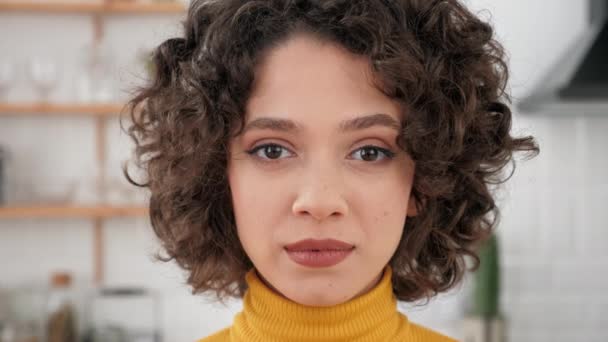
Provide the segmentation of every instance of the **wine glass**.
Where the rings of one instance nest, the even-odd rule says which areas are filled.
[[[15,78],[14,64],[9,60],[0,58],[0,100],[6,100],[8,91],[13,82],[14,82]]]
[[[29,60],[28,66],[30,79],[32,80],[42,102],[48,102],[51,93],[57,82],[58,70],[56,62],[51,59],[48,59],[35,57]]]
[[[88,44],[83,46],[81,72],[76,76],[77,94],[80,100],[86,102],[107,103],[115,100],[116,94],[115,92],[117,87],[114,83],[113,74],[114,60],[112,54],[111,47],[105,43],[97,43],[95,44]]]

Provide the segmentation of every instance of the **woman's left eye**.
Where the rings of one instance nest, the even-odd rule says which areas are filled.
[[[355,159],[370,162],[376,162],[383,159],[392,159],[395,157],[395,153],[387,149],[372,145],[366,145],[354,151],[351,155],[357,155],[361,158],[353,158]],[[265,162],[272,162],[280,160],[281,155],[283,155],[282,151],[290,151],[280,145],[276,144],[266,144],[255,147],[250,150],[246,151],[248,154],[253,155]],[[260,152],[262,152],[260,156]]]
[[[354,154],[358,153],[361,157],[363,161],[378,161],[379,152],[384,155],[384,159],[388,158],[389,159],[394,159],[395,153],[387,149],[372,145],[368,145],[355,150]]]

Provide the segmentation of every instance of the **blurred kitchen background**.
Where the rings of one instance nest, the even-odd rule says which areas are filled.
[[[243,307],[235,300],[225,307],[205,297],[193,297],[184,283],[184,275],[175,265],[153,262],[152,255],[159,250],[146,216],[146,193],[129,186],[122,176],[121,165],[131,157],[131,140],[120,130],[118,113],[132,88],[146,80],[148,51],[167,38],[180,34],[185,2],[164,1],[95,3],[83,0],[31,2],[0,0],[0,341],[193,341],[231,324],[233,316]],[[608,0],[468,0],[464,3],[495,27],[496,34],[509,53],[511,73],[509,91],[513,95],[514,135],[534,134],[542,150],[535,160],[518,162],[515,175],[498,195],[502,214],[495,248],[487,254],[483,276],[468,275],[462,285],[423,306],[400,303],[400,308],[412,320],[467,342],[511,341],[516,342],[571,341],[608,342],[608,209],[608,128],[606,16]],[[495,339],[479,337],[471,317],[499,317],[505,332]],[[579,80],[566,91],[558,92],[570,80]],[[479,309],[492,306],[492,315]],[[601,55],[588,57],[590,50]],[[76,327],[76,337],[68,327]]]

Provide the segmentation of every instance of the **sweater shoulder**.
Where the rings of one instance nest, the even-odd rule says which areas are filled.
[[[410,322],[411,330],[413,336],[415,341],[434,342],[459,342],[459,341],[429,328],[413,322]]]
[[[230,327],[227,327],[214,333],[208,336],[197,341],[198,342],[224,342],[229,341],[230,329]]]

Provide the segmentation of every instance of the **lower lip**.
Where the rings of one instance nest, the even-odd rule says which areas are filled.
[[[309,267],[328,267],[336,265],[342,261],[352,253],[352,249],[347,250],[334,250],[312,251],[292,251],[286,250],[290,258],[295,262],[301,265]]]

